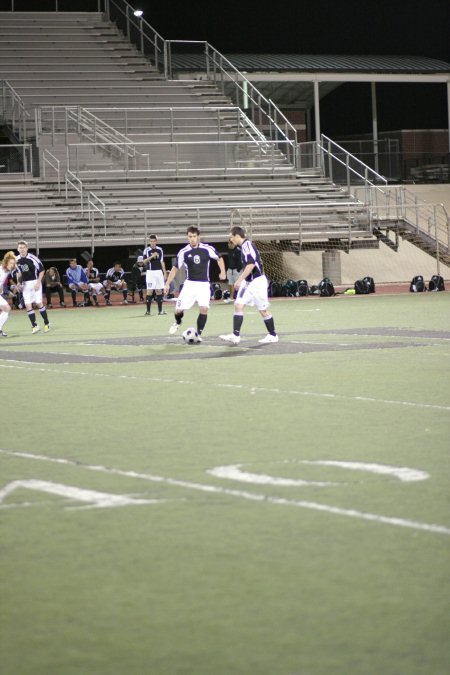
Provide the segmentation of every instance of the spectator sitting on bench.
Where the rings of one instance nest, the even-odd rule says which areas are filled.
[[[128,290],[127,284],[124,278],[125,273],[120,262],[116,261],[113,266],[107,271],[105,280],[104,280],[103,284],[106,290],[105,295],[106,304],[110,306],[110,294],[112,289],[122,292],[123,296],[122,304],[128,304],[127,298]]]
[[[69,266],[66,271],[67,281],[67,285],[70,291],[71,291],[73,306],[83,306],[83,303],[77,305],[76,298],[77,291],[81,291],[84,295],[84,306],[88,306],[92,304],[90,301],[89,294],[88,280],[85,272],[81,265],[77,265],[77,258],[72,258],[69,262]]]
[[[60,278],[59,272],[56,267],[52,266],[46,271],[44,279],[45,291],[46,298],[47,302],[47,308],[52,308],[52,304],[51,299],[52,293],[58,293],[60,304],[61,307],[65,307],[64,296],[64,292],[63,285]]]

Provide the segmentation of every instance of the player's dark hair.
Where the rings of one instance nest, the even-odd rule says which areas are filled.
[[[235,226],[231,228],[230,234],[234,236],[237,235],[243,238],[246,238],[245,231],[242,227],[236,226]]]
[[[194,226],[189,226],[187,229],[187,233],[189,233],[200,234],[200,230],[198,227]]]
[[[157,240],[157,236],[153,234],[149,236],[149,240]]]
[[[113,264],[113,266],[120,265],[121,265],[121,262],[119,261],[115,261]]]

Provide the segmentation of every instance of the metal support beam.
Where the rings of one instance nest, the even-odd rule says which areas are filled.
[[[313,84],[314,88],[314,102],[315,124],[315,140],[319,143],[321,138],[320,119],[320,107],[319,86],[319,82],[315,79]]]
[[[371,91],[372,113],[372,119],[373,141],[374,163],[374,168],[377,173],[379,173],[379,166],[378,143],[378,125],[377,112],[376,89],[376,83],[371,81]]]

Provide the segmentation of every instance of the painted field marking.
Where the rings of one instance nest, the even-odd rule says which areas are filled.
[[[241,470],[242,464],[237,464],[215,467],[207,471],[207,473],[216,477],[254,484],[281,486],[294,486],[305,487],[309,486],[318,487],[325,487],[338,485],[343,483],[310,481],[301,479],[291,479],[263,474],[249,472]],[[382,465],[373,463],[340,461],[330,460],[300,460],[301,464],[329,466],[351,470],[364,471],[371,473],[393,476],[404,482],[412,482],[425,480],[429,478],[429,474],[425,472],[407,467],[399,467],[388,465]]]
[[[304,487],[308,486],[317,487],[326,487],[336,485],[336,483],[319,481],[309,481],[301,479],[291,479],[263,474],[257,474],[241,470],[242,464],[236,464],[234,465],[220,466],[207,470],[207,473],[216,477],[254,484],[263,485],[268,485],[292,487]]]
[[[203,492],[211,494],[231,496],[250,501],[277,505],[290,506],[327,513],[335,515],[411,529],[450,536],[450,528],[442,525],[423,523],[406,519],[386,516],[337,507],[303,500],[293,500],[268,496],[260,494],[225,488],[218,486],[196,483],[155,475],[106,467],[99,465],[90,465],[63,458],[48,457],[24,452],[9,451],[0,448],[0,454],[15,457],[64,465],[112,475],[139,479]]]
[[[329,466],[359,471],[366,471],[371,473],[394,476],[403,482],[414,482],[426,480],[430,477],[427,472],[407,467],[398,467],[390,465],[382,465],[374,463],[355,462],[328,460],[302,460],[302,464]]]
[[[2,503],[4,499],[16,490],[25,489],[42,492],[59,496],[64,498],[81,502],[88,504],[88,506],[66,506],[65,509],[75,510],[91,508],[105,508],[134,505],[143,505],[159,503],[167,500],[146,499],[142,499],[129,496],[107,493],[46,481],[34,479],[29,479],[25,480],[16,480],[9,483],[2,489],[0,489],[0,509],[11,507]]]
[[[75,371],[52,368],[29,368],[22,364],[36,365],[32,362],[16,361],[22,365],[14,365],[14,361],[8,361],[7,365],[0,363],[0,368],[52,373],[59,376],[63,374],[78,377],[117,379],[124,381],[134,381],[153,382],[159,384],[169,384],[197,386],[201,385],[204,389],[208,386],[213,389],[218,388],[228,388],[245,391],[253,395],[257,393],[268,394],[290,395],[318,398],[364,402],[387,405],[397,405],[422,409],[427,409],[450,412],[450,405],[443,405],[397,400],[378,399],[374,397],[345,395],[330,393],[325,393],[288,389],[261,387],[257,387],[240,384],[212,382],[208,384],[193,380],[183,380],[171,378],[151,377],[143,376],[79,371]]]

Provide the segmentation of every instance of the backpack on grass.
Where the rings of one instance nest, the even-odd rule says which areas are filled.
[[[318,286],[320,295],[322,297],[330,297],[335,295],[335,292],[334,287],[330,279],[329,278],[325,278],[320,281],[320,282]]]
[[[369,294],[370,292],[369,286],[367,283],[365,279],[360,279],[356,281],[355,280],[354,286],[355,294]]]
[[[309,286],[307,281],[305,280],[298,280],[297,283],[297,288],[298,296],[303,297],[303,296],[307,296],[309,293]]]
[[[445,289],[444,280],[442,276],[440,275],[433,275],[429,283],[428,288],[429,291],[444,291]]]
[[[422,275],[417,275],[411,280],[410,287],[410,292],[424,292],[426,289],[424,279]]]

